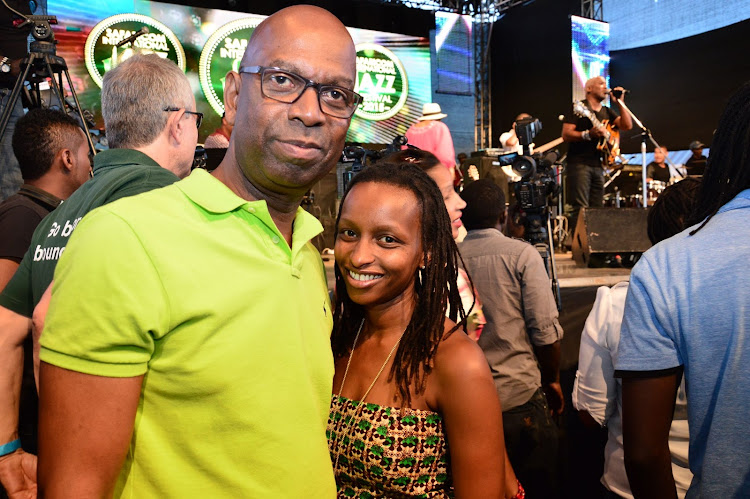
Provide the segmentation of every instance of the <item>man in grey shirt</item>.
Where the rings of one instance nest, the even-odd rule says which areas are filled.
[[[467,186],[461,194],[467,205],[461,218],[469,233],[458,247],[483,304],[483,309],[487,322],[478,341],[489,362],[503,409],[503,421],[506,446],[511,463],[529,498],[553,498],[558,496],[557,475],[557,428],[551,417],[551,413],[560,414],[563,408],[563,397],[559,382],[560,341],[563,334],[545,266],[537,250],[526,242],[505,237],[500,230],[505,220],[505,201],[503,191],[489,179],[480,179]]]

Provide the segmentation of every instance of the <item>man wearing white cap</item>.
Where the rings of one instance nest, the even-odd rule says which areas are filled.
[[[455,166],[455,154],[453,142],[451,134],[447,126],[439,120],[448,116],[441,111],[441,106],[437,103],[425,103],[423,107],[422,115],[414,125],[410,127],[406,134],[409,144],[432,153],[437,157],[445,167],[453,170]]]

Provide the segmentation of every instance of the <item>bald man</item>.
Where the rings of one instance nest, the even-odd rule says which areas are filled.
[[[341,154],[351,117],[361,99],[354,93],[356,50],[347,29],[326,10],[309,6],[295,6],[279,11],[255,28],[238,72],[228,73],[224,92],[227,115],[236,122],[226,156],[212,175],[200,169],[169,187],[108,205],[87,215],[77,227],[58,266],[41,347],[39,490],[55,497],[249,497],[258,498],[335,497],[336,489],[325,435],[334,369],[329,340],[332,316],[322,261],[309,241],[323,230],[319,222],[299,207],[305,192],[332,168]]]
[[[562,139],[570,144],[568,151],[566,171],[566,211],[569,217],[570,234],[574,234],[580,207],[601,207],[603,203],[604,188],[603,167],[607,160],[596,146],[607,133],[604,127],[595,127],[589,118],[579,116],[571,111],[564,119],[562,130]],[[624,93],[617,99],[612,91],[612,97],[619,107],[619,114],[603,104],[608,94],[605,77],[597,76],[588,80],[585,85],[585,97],[582,104],[602,123],[607,122],[618,130],[630,130],[632,126],[631,116],[623,105]],[[623,91],[622,87],[616,87],[614,91]]]

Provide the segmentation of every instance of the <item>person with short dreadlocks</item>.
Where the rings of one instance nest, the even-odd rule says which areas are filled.
[[[750,85],[748,81],[731,97],[718,123],[696,205],[685,230],[647,250],[633,269],[626,301],[618,355],[615,361],[615,375],[622,378],[624,456],[628,479],[634,496],[641,498],[674,498],[676,494],[671,469],[668,435],[680,379],[684,373],[687,391],[687,407],[690,438],[689,466],[694,475],[686,498],[750,497],[750,439],[747,435],[746,415],[750,407],[750,269],[747,261],[750,254]]]
[[[400,496],[504,498],[505,457],[501,407],[486,360],[476,343],[464,334],[465,316],[456,284],[460,257],[450,229],[450,222],[441,193],[434,181],[416,165],[387,163],[365,169],[354,178],[342,202],[336,225],[336,301],[332,342],[335,366],[332,403],[327,432],[339,497],[385,497]],[[455,321],[446,317],[446,310],[455,311]]]

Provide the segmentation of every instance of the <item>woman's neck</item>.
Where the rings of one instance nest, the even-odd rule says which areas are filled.
[[[365,323],[362,331],[368,336],[383,336],[400,335],[406,328],[410,322],[415,306],[413,298],[408,298],[395,303],[391,302],[381,306],[376,306],[370,307],[365,310]]]

